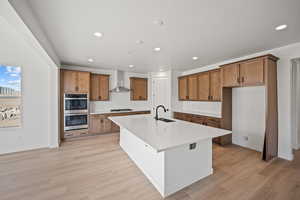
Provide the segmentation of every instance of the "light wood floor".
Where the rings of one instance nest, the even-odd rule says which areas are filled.
[[[53,150],[39,150],[0,156],[0,200],[57,200],[61,199],[68,200],[135,200],[157,200],[162,199],[159,194],[142,173],[120,148],[117,141],[117,134],[112,134],[88,138],[84,140],[63,143],[61,148]],[[214,146],[214,174],[165,199],[172,200],[232,200],[279,200],[300,199],[300,151],[296,152],[296,160],[291,162],[278,159],[269,164],[260,160],[260,155],[253,151],[232,145],[225,148],[218,146]]]

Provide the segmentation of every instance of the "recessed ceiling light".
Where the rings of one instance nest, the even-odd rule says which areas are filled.
[[[96,31],[93,35],[96,37],[102,37],[103,35],[103,33],[97,32]]]
[[[165,24],[164,23],[162,20],[158,19],[156,20],[155,21],[154,19],[153,24],[161,26]]]
[[[194,60],[198,60],[198,57],[195,56],[191,58]]]
[[[143,44],[145,42],[142,40],[138,40],[137,39],[136,44]]]
[[[283,30],[287,28],[287,25],[285,24],[281,25],[280,25],[275,28],[277,31]]]
[[[129,68],[133,68],[135,66],[133,65],[129,65]]]
[[[155,49],[154,47],[154,51],[158,52],[162,49],[160,47],[156,47]]]
[[[91,58],[89,58],[88,61],[89,62],[91,63],[95,61]]]

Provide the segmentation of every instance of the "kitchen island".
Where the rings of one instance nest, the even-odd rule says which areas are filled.
[[[155,120],[152,115],[139,115],[135,116],[108,117],[113,122],[120,126],[120,146],[142,171],[163,197],[168,196],[197,181],[213,173],[212,164],[212,138],[222,136],[231,133],[231,131],[205,126],[184,121],[172,119],[175,122],[167,122]]]

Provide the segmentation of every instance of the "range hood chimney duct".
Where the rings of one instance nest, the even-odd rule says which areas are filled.
[[[124,71],[122,71],[116,70],[114,73],[115,76],[113,77],[115,78],[114,81],[114,88],[109,92],[117,93],[128,92],[131,90],[127,88],[123,85],[125,84],[124,77],[125,79]]]

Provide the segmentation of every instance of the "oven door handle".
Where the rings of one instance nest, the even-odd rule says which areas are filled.
[[[84,116],[88,116],[88,113],[68,113],[64,115],[67,116],[79,116],[80,115]]]
[[[63,98],[66,100],[88,100],[88,98]]]

